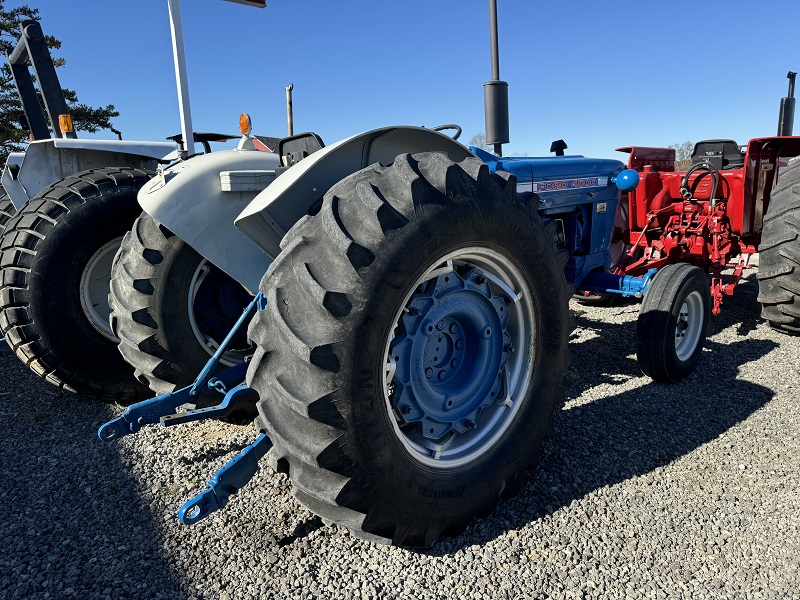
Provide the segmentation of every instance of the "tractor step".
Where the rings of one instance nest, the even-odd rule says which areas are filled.
[[[207,485],[205,490],[184,504],[180,509],[178,515],[180,522],[186,525],[191,525],[203,519],[213,512],[223,508],[227,503],[230,496],[236,493],[253,478],[258,469],[258,462],[269,450],[272,446],[271,440],[264,434],[260,434],[254,443],[248,446],[214,475]]]

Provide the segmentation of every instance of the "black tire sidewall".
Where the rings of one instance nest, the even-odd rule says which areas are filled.
[[[120,381],[132,378],[131,369],[116,352],[116,343],[102,335],[90,321],[81,304],[80,282],[85,266],[94,253],[107,243],[123,236],[141,211],[136,201],[136,189],[115,189],[96,199],[92,198],[62,216],[53,231],[40,241],[36,249],[37,257],[29,279],[30,313],[38,334],[46,345],[58,356],[70,358],[70,369],[85,374],[91,379]]]
[[[657,274],[649,293],[662,295],[653,302],[649,302],[641,308],[651,311],[650,317],[639,321],[638,326],[639,342],[647,340],[660,346],[656,355],[663,361],[663,365],[652,365],[656,373],[647,373],[657,380],[677,382],[687,377],[695,368],[703,350],[711,314],[711,300],[707,275],[700,269],[684,264],[667,266]],[[675,334],[682,305],[693,292],[699,293],[703,303],[703,321],[697,344],[691,355],[685,360],[679,359],[675,345]],[[651,336],[656,336],[653,342]]]
[[[542,253],[542,240],[524,227],[528,217],[510,205],[491,206],[493,217],[487,220],[469,204],[452,207],[426,207],[425,211],[442,210],[442,216],[429,216],[401,239],[387,240],[384,256],[387,263],[381,271],[389,276],[375,283],[363,322],[353,339],[354,359],[350,376],[353,420],[360,427],[348,434],[362,468],[358,475],[374,494],[372,503],[384,506],[383,511],[405,516],[400,521],[454,521],[491,509],[502,494],[512,491],[519,473],[532,463],[550,421],[555,393],[547,371],[563,372],[566,356],[566,336],[560,341],[564,325],[546,317],[558,310],[553,305],[566,300],[553,295],[559,284],[555,279],[564,275],[535,258]],[[465,466],[446,470],[435,469],[414,460],[397,436],[383,395],[384,345],[409,288],[435,259],[461,247],[484,245],[500,252],[524,274],[535,299],[536,313],[533,375],[523,404],[502,438],[480,458]],[[446,224],[434,229],[428,223]]]
[[[203,257],[187,244],[175,236],[170,239],[169,253],[164,253],[164,260],[159,266],[158,281],[154,281],[153,316],[158,326],[158,333],[161,346],[167,350],[172,358],[171,363],[181,374],[179,380],[175,382],[177,388],[190,384],[205,365],[210,357],[193,332],[190,319],[189,296],[192,280],[197,270],[204,261]]]

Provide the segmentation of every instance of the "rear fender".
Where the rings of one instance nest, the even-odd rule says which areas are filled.
[[[139,191],[138,200],[143,210],[178,236],[204,257],[250,290],[257,290],[261,278],[271,263],[271,258],[238,231],[234,225],[234,219],[275,177],[275,170],[280,161],[275,153],[239,149],[220,151],[193,157],[161,171]]]
[[[280,251],[280,242],[286,233],[334,184],[355,172],[376,163],[389,164],[400,154],[436,151],[446,153],[454,162],[475,155],[467,148],[446,135],[420,127],[396,126],[377,129],[356,135],[319,150],[284,172],[275,182],[257,196],[241,213],[236,220],[236,227],[269,255],[275,257]]]
[[[76,173],[92,169],[121,166],[154,170],[160,160],[171,160],[177,157],[176,151],[177,145],[172,142],[151,142],[79,139],[65,139],[57,138],[31,142],[24,153],[12,153],[2,173],[2,183],[17,210],[21,209],[28,201],[45,187]]]

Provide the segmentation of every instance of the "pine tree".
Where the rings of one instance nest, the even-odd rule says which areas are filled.
[[[24,150],[29,137],[29,132],[21,128],[19,118],[23,111],[8,63],[6,61],[0,68],[0,168],[4,165],[10,152]],[[65,88],[63,92],[76,130],[88,132],[96,132],[102,129],[112,129],[111,119],[120,115],[113,104],[95,108],[79,102],[76,92]],[[0,50],[9,55],[15,47],[20,34],[19,22],[29,19],[39,20],[39,10],[26,5],[6,10],[4,4],[4,0],[0,0]],[[47,46],[51,51],[61,49],[62,42],[53,36],[46,36]],[[65,65],[65,59],[53,57],[53,63],[57,68]]]

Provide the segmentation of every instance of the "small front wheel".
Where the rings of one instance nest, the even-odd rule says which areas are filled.
[[[670,383],[677,382],[688,376],[694,369],[699,359],[706,336],[711,310],[711,299],[707,275],[699,268],[685,263],[666,266],[660,270],[647,290],[640,311],[637,324],[637,359],[643,372],[657,382]]]

